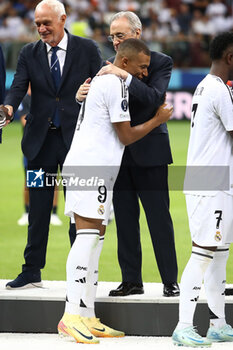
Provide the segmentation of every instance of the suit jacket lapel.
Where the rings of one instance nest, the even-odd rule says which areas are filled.
[[[38,58],[40,66],[41,65],[43,73],[44,73],[45,77],[48,82],[48,83],[53,90],[55,90],[54,84],[52,78],[48,61],[48,58],[45,45],[41,40],[40,44]]]

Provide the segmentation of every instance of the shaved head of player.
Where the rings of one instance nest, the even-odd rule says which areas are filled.
[[[147,69],[150,63],[150,51],[147,47],[141,40],[132,39],[128,39],[121,43],[115,58],[114,65],[125,70],[142,81],[143,77],[148,75],[148,71]]]

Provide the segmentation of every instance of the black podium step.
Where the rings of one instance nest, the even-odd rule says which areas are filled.
[[[170,336],[176,326],[178,318],[179,297],[167,298],[162,296],[163,284],[155,283],[144,283],[145,294],[123,297],[108,297],[109,290],[116,288],[119,284],[115,282],[100,282],[98,287],[96,305],[96,315],[100,318],[102,322],[110,326],[123,331],[128,335],[153,336]],[[56,327],[64,311],[66,288],[66,283],[62,281],[43,281],[43,288],[38,288],[18,290],[5,290],[6,280],[0,280],[0,332],[41,333],[57,333]],[[205,335],[208,328],[209,320],[208,311],[204,292],[202,287],[202,289],[195,316],[194,323],[198,325],[198,329],[201,334]],[[233,325],[233,297],[226,297],[226,316],[227,322]]]

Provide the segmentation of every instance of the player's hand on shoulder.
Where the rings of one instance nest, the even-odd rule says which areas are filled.
[[[106,61],[107,65],[101,68],[97,74],[99,76],[107,74],[113,74],[124,80],[126,80],[128,76],[128,72],[116,66],[110,62],[108,61]]]
[[[164,123],[168,121],[172,115],[173,111],[173,106],[168,106],[167,102],[166,104],[165,102],[164,104],[160,106],[154,118],[155,118],[158,123],[159,120],[160,124]]]
[[[91,78],[87,78],[83,84],[81,85],[80,86],[77,92],[75,97],[77,102],[83,102],[86,98],[89,91],[90,87]]]

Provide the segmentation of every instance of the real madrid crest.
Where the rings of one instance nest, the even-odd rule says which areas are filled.
[[[103,215],[105,212],[104,206],[102,205],[100,205],[97,211],[99,213],[97,214]]]
[[[220,231],[216,231],[215,238],[215,239],[217,242],[221,241],[222,237],[220,233]]]

